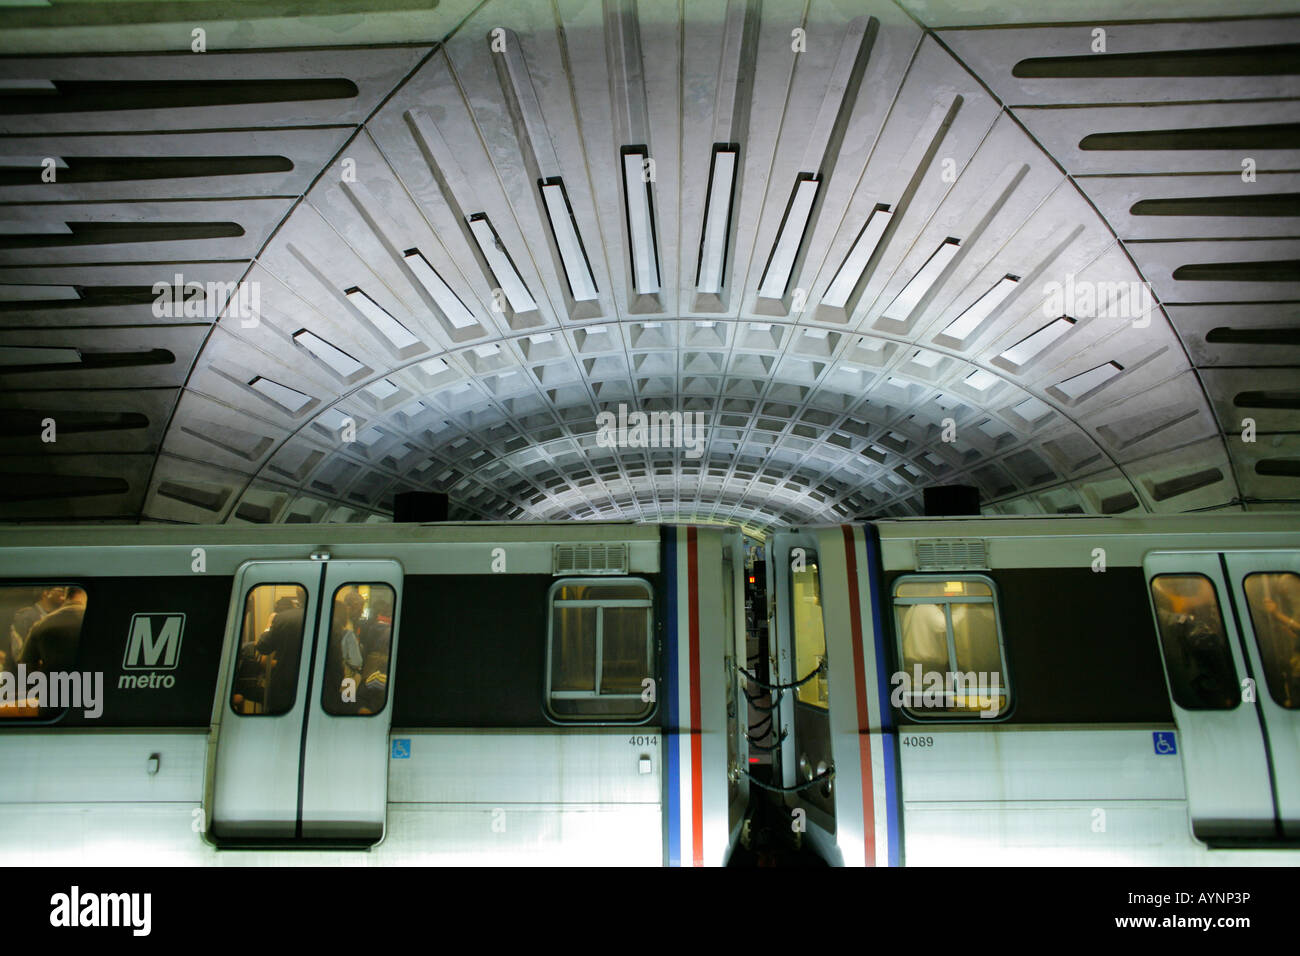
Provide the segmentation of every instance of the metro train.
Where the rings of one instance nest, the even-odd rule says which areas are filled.
[[[895,519],[773,532],[756,552],[736,530],[623,522],[10,528],[0,534],[0,736],[0,859],[18,865],[263,863],[717,865],[753,858],[774,833],[805,856],[832,865],[1163,864],[1300,862],[1300,522],[1295,515]]]

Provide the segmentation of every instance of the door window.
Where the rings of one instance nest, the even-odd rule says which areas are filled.
[[[273,716],[289,713],[295,702],[304,627],[306,592],[302,586],[294,584],[261,584],[250,589],[246,596],[240,642],[235,663],[236,672],[232,684],[231,705],[236,714],[247,716]]]
[[[350,583],[337,588],[333,599],[321,703],[327,713],[338,716],[366,716],[380,713],[387,702],[390,652],[394,617],[394,592],[391,586],[381,583]]]
[[[1276,703],[1287,709],[1300,709],[1300,575],[1289,572],[1252,573],[1245,578],[1244,590],[1269,692]]]
[[[1187,710],[1231,710],[1240,704],[1240,688],[1214,586],[1207,576],[1199,574],[1163,574],[1152,578],[1151,587],[1171,690],[1176,703]]]

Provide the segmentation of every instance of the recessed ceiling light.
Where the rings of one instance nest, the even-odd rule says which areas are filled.
[[[258,376],[249,382],[250,387],[275,404],[292,413],[298,413],[313,401],[311,397],[299,391],[269,379]]]
[[[419,343],[418,339],[403,325],[359,288],[354,287],[345,291],[346,297],[379,332],[386,339],[396,348],[400,350]]]
[[[381,379],[365,387],[364,390],[375,398],[381,401],[385,400],[400,391],[399,387],[387,379]]]
[[[477,324],[474,316],[461,300],[430,265],[417,248],[404,252],[404,260],[420,283],[430,295],[439,309],[455,329],[461,329],[473,326]]]
[[[1008,274],[977,300],[943,330],[943,335],[959,340],[963,340],[978,328],[984,321],[1014,290],[1019,278]]]
[[[552,177],[540,186],[549,221],[572,297],[576,301],[590,301],[598,298],[598,292],[562,180],[558,177]]]
[[[1023,400],[1013,407],[1013,411],[1023,419],[1032,423],[1048,415],[1052,411],[1050,407],[1040,400],[1032,396]]]
[[[837,273],[822,298],[822,304],[837,308],[843,308],[875,251],[892,217],[892,212],[886,207],[877,207],[871,214]]]
[[[802,243],[821,180],[813,173],[801,173],[797,181],[775,244],[760,283],[758,296],[779,299],[784,296]]]
[[[1123,367],[1112,361],[1099,366],[1074,376],[1058,384],[1054,387],[1072,400],[1076,400],[1088,393],[1098,388],[1117,376],[1123,371]]]
[[[1018,342],[1001,353],[1000,358],[1016,366],[1023,366],[1035,358],[1069,330],[1076,323],[1075,319],[1063,316],[1044,326]]]
[[[884,317],[898,321],[905,321],[924,298],[958,252],[960,241],[949,236],[906,285],[884,312]]]
[[[652,294],[660,291],[660,277],[651,198],[651,183],[644,174],[648,157],[644,151],[628,151],[623,153],[623,169],[633,282],[636,292],[640,294]]]
[[[517,314],[536,311],[537,304],[520,276],[493,227],[484,213],[476,213],[468,217],[468,224],[481,252],[488,264],[493,279],[501,290],[513,312]]]
[[[712,159],[696,285],[700,293],[721,293],[726,262],[728,234],[731,216],[738,149],[715,146]]]
[[[349,378],[366,367],[350,355],[309,330],[303,329],[294,333],[292,338],[338,375],[343,378]]]

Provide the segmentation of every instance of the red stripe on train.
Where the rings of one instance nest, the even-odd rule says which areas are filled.
[[[854,676],[858,718],[859,756],[861,766],[865,865],[875,866],[875,837],[874,792],[871,758],[870,724],[866,693],[866,681],[855,541],[853,529],[849,526],[841,526],[845,542],[850,619],[854,664]]]
[[[703,866],[702,760],[702,713],[700,691],[700,630],[697,533],[696,528],[690,527],[687,532],[689,633],[691,750],[692,772],[692,808],[693,860],[695,866]]]

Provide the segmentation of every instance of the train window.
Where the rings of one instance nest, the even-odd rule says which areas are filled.
[[[1008,712],[1010,697],[1010,683],[998,621],[996,597],[991,580],[981,577],[950,575],[900,578],[895,585],[893,599],[896,630],[903,669],[894,679],[895,701],[916,717],[957,716],[997,717]]]
[[[648,583],[633,579],[570,579],[557,582],[551,589],[547,655],[546,700],[551,716],[563,720],[639,720],[653,711],[654,702],[645,700],[646,679],[652,677],[652,596]]]
[[[321,704],[326,713],[341,716],[364,716],[378,714],[387,702],[389,665],[396,593],[389,584],[368,584],[347,584],[337,589],[334,595]]]
[[[792,610],[795,651],[795,679],[803,678],[816,671],[825,661],[826,649],[817,557],[815,552],[807,551],[802,567],[792,568],[791,575]],[[818,675],[796,689],[796,697],[799,702],[826,709],[828,705],[828,685],[825,672]]]
[[[49,717],[68,707],[82,706],[81,696],[82,682],[76,675],[77,652],[87,598],[84,588],[67,584],[0,587],[0,621],[6,622],[0,640],[0,719]]]
[[[232,687],[231,705],[236,714],[248,716],[272,716],[284,714],[292,709],[296,696],[306,603],[306,590],[298,584],[261,584],[251,588],[246,596],[240,645],[237,653],[236,672]]]
[[[1240,702],[1240,690],[1214,586],[1208,578],[1199,574],[1169,574],[1153,577],[1151,587],[1167,672],[1174,701],[1187,710],[1226,710],[1235,708]]]
[[[1300,575],[1289,572],[1252,573],[1245,578],[1244,588],[1257,644],[1270,694],[1275,702],[1287,709],[1300,709]]]

